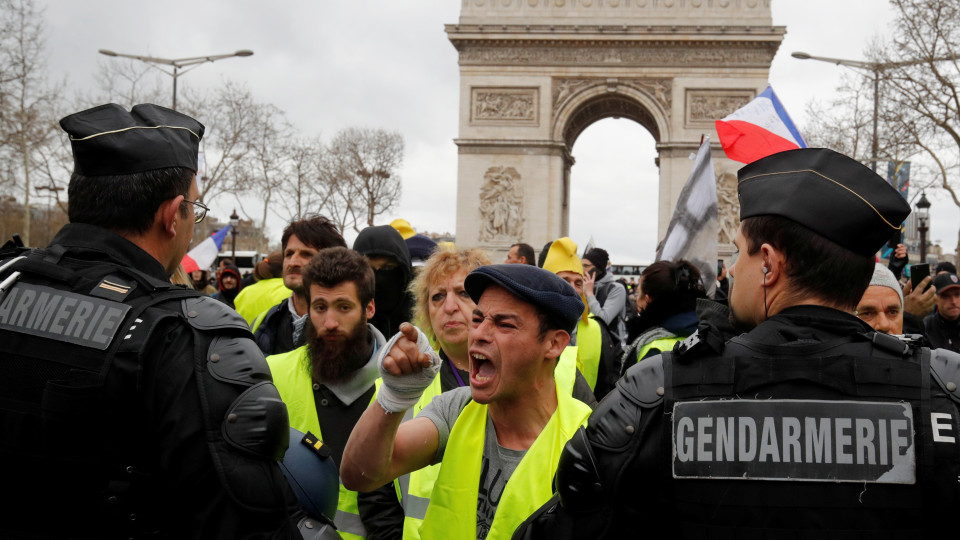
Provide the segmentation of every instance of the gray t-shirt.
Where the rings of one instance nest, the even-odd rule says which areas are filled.
[[[486,426],[477,505],[477,539],[485,539],[492,524],[497,507],[502,497],[505,486],[523,457],[527,451],[507,449],[498,444],[494,425],[488,414]],[[438,463],[442,460],[450,432],[461,412],[471,399],[470,387],[461,387],[446,392],[437,397],[421,411],[418,416],[426,417],[436,425],[439,435],[439,444],[432,463]]]

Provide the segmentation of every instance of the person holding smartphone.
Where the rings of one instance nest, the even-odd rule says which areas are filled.
[[[625,310],[627,294],[626,288],[617,283],[613,275],[605,271],[610,258],[607,251],[601,248],[591,248],[583,256],[581,261],[584,273],[584,291],[590,311],[595,317],[604,321],[621,350],[626,347]]]

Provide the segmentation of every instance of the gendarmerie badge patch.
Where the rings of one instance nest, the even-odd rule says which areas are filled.
[[[674,478],[773,480],[912,484],[916,483],[916,464],[913,434],[914,424],[911,406],[905,403],[801,400],[718,400],[678,403],[674,405],[672,431],[673,450],[672,461]]]
[[[0,328],[15,332],[28,334],[105,351],[119,331],[123,320],[130,309],[129,305],[55,289],[40,285],[21,283],[16,284],[3,298],[0,304]]]

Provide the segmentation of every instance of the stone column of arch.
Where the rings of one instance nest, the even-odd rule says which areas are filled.
[[[766,87],[770,64],[786,30],[772,25],[769,0],[463,0],[459,23],[445,26],[449,38],[458,51],[460,68],[460,116],[456,239],[459,245],[483,247],[501,254],[512,244],[523,240],[538,249],[546,242],[569,233],[569,182],[578,180],[571,150],[579,134],[592,123],[610,117],[633,119],[647,129],[657,142],[660,174],[658,240],[665,233],[675,202],[692,167],[689,155],[695,152],[704,134],[717,141],[712,123],[746,103]],[[728,255],[736,223],[736,170],[742,165],[728,160],[715,142],[713,158],[717,169],[721,228],[718,238],[722,255]]]

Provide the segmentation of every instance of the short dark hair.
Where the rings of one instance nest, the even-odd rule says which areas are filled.
[[[838,307],[852,310],[856,307],[870,283],[876,264],[872,257],[857,254],[816,233],[792,220],[779,216],[766,215],[747,218],[742,221],[741,230],[747,242],[747,252],[753,256],[765,242],[784,253],[787,278],[791,280],[791,288],[788,292],[799,297],[811,295]]]
[[[536,312],[539,321],[538,334],[538,339],[542,340],[548,331],[555,330],[562,330],[569,333],[562,323],[561,324],[557,318],[550,313],[535,305],[531,304]]]
[[[309,299],[309,292],[313,284],[325,287],[334,287],[345,282],[353,282],[356,287],[359,301],[365,307],[374,299],[375,287],[375,277],[374,272],[364,256],[353,250],[340,246],[321,249],[311,259],[302,274],[303,285]]]
[[[120,232],[138,234],[147,232],[154,222],[155,215],[162,203],[180,195],[187,196],[195,174],[193,170],[181,167],[171,167],[124,175],[100,176],[86,176],[73,172],[68,188],[68,214],[70,222],[89,224]],[[193,210],[183,205],[179,211],[184,218],[192,214]]]
[[[516,243],[511,246],[511,248],[516,247],[517,251],[518,257],[524,257],[527,265],[536,266],[536,256],[533,247],[528,244],[524,243]]]
[[[547,256],[550,248],[552,245],[553,241],[548,241],[543,247],[539,254],[537,261],[537,267],[543,268],[544,263]]]
[[[285,251],[289,238],[294,234],[303,243],[318,250],[330,247],[348,247],[334,223],[324,216],[316,215],[307,217],[289,223],[282,233],[282,249]]]

